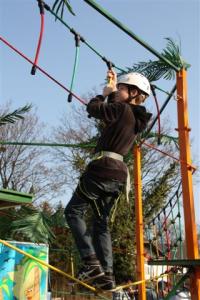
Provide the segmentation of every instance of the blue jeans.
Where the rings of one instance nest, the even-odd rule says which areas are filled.
[[[80,179],[78,186],[71,199],[65,209],[65,214],[67,222],[70,228],[81,257],[84,258],[96,254],[105,272],[113,272],[113,264],[112,247],[110,231],[108,223],[109,223],[109,216],[112,209],[124,186],[124,184],[118,181],[97,179],[92,177],[87,174],[84,174]],[[92,232],[87,227],[84,217],[85,214],[88,210],[90,206],[93,212],[92,225]]]

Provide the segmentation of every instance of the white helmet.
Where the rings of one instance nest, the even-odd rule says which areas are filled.
[[[141,91],[145,93],[149,96],[151,91],[150,84],[148,80],[145,76],[140,73],[135,72],[131,72],[131,73],[124,74],[119,77],[117,81],[117,85],[120,84],[134,85],[135,86],[141,90]]]

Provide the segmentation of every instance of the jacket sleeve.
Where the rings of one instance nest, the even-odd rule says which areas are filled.
[[[123,104],[118,102],[114,103],[105,103],[104,101],[104,97],[100,95],[98,95],[89,102],[87,106],[87,111],[89,114],[91,116],[97,119],[99,119],[104,121],[107,123],[113,122],[119,118],[124,109],[124,105]]]

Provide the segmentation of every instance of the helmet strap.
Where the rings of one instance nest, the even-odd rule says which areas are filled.
[[[130,95],[129,93],[129,97],[127,101],[128,102],[130,102],[139,96],[140,95],[130,96]]]
[[[132,96],[131,97],[131,93],[132,87],[128,85],[127,84],[129,97],[127,102],[131,102],[133,100],[138,97],[138,95]]]
[[[128,85],[128,90],[129,98],[127,100],[128,104],[129,103],[136,98],[140,98],[138,100],[139,103],[137,104],[140,104],[144,102],[147,97],[137,88],[136,88],[138,92],[138,94],[134,96],[131,96],[131,92],[132,88]]]

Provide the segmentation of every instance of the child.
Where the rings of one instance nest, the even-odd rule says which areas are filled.
[[[105,127],[98,141],[93,159],[88,165],[85,171],[81,177],[78,185],[70,201],[66,207],[65,212],[66,219],[71,230],[81,257],[84,263],[77,276],[81,280],[85,282],[92,282],[97,287],[106,290],[111,290],[115,288],[115,281],[113,275],[113,263],[111,239],[108,223],[110,212],[117,199],[122,192],[127,180],[127,167],[123,160],[123,156],[127,154],[132,147],[136,135],[145,129],[152,114],[147,113],[145,107],[140,106],[150,94],[150,84],[146,77],[139,73],[131,73],[123,75],[118,80],[115,72],[111,69],[108,73],[109,84],[105,86],[102,95],[98,95],[89,102],[87,106],[87,111],[90,116],[104,121]],[[84,215],[90,205],[93,211],[93,232],[91,237],[84,220]],[[107,102],[104,100],[108,97]]]

